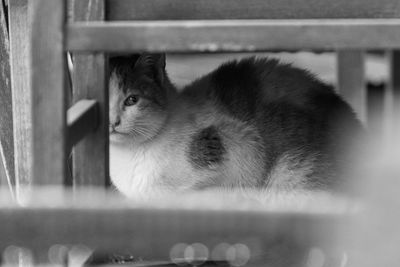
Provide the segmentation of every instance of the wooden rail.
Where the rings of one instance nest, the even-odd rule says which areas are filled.
[[[68,127],[67,142],[68,151],[86,136],[92,132],[94,132],[98,125],[99,120],[98,115],[99,111],[98,108],[98,103],[94,100],[81,100],[76,103],[68,110],[67,115],[67,123]]]
[[[385,19],[383,20],[303,20],[299,21],[283,20],[203,21],[124,22],[100,23],[75,23],[67,26],[67,40],[66,49],[74,51],[103,51],[107,52],[140,51],[193,52],[242,51],[320,49],[386,49],[395,48],[400,45],[400,19]]]
[[[311,19],[368,18],[394,18],[399,17],[400,11],[400,3],[396,0],[337,0],[333,1],[327,0],[246,0],[245,3],[241,0],[144,0],[136,0],[133,2],[130,0],[107,0],[107,19],[112,20],[187,20],[194,19],[196,20],[207,19]]]
[[[107,195],[97,192],[78,191],[73,195],[66,191],[46,191],[42,189],[27,195],[22,207],[18,207],[3,200],[0,205],[0,220],[2,224],[0,231],[0,251],[11,245],[30,249],[40,262],[46,261],[48,249],[55,244],[84,245],[92,249],[116,253],[128,250],[133,256],[154,260],[169,260],[171,248],[178,243],[202,243],[211,250],[220,243],[240,243],[250,247],[253,259],[262,256],[276,244],[282,245],[282,240],[307,252],[311,248],[316,247],[329,253],[338,247],[338,232],[353,215],[343,212],[337,202],[329,202],[327,197],[315,196],[318,205],[313,204],[312,198],[305,202],[299,197],[295,203],[292,196],[276,198],[274,205],[260,204],[249,199],[237,199],[236,195],[220,197],[220,193],[213,195],[208,194],[188,195],[181,197],[161,198],[157,201],[143,205],[138,202],[128,202],[111,195]],[[280,255],[288,258],[292,255]],[[51,196],[52,202],[48,201]]]
[[[255,213],[220,211],[194,211],[171,209],[160,210],[130,209],[95,209],[55,207],[51,209],[0,209],[0,218],[2,222],[0,251],[11,245],[29,248],[37,255],[46,255],[49,248],[55,244],[67,244],[84,245],[90,248],[117,253],[121,251],[131,251],[133,256],[155,260],[168,260],[171,248],[177,243],[201,243],[211,248],[220,243],[241,243],[250,246],[247,242],[252,239],[256,238],[265,245],[284,237],[287,243],[297,244],[309,249],[313,247],[332,248],[327,245],[335,239],[335,230],[341,220],[340,216],[296,214],[297,213]]]

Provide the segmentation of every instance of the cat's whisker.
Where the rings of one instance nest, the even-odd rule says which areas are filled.
[[[142,135],[142,132],[140,130],[135,128],[136,129],[131,129],[129,132],[129,134],[134,135]]]
[[[153,137],[153,133],[151,132],[149,132],[142,130],[142,135],[146,137],[147,139],[151,139]]]
[[[134,134],[139,134],[143,136],[148,139],[151,138],[151,132],[146,131],[146,129],[144,128],[137,127],[133,128],[130,132]]]

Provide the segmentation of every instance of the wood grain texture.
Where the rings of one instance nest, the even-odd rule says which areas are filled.
[[[364,49],[371,48],[378,49],[399,47],[400,43],[400,19],[384,20],[303,20],[299,21],[287,20],[264,20],[200,21],[136,22],[88,23],[78,23],[67,26],[68,36],[67,49],[77,51],[100,51],[104,50],[108,52],[137,51],[195,52],[240,51],[283,50],[314,49]]]
[[[68,127],[67,142],[67,146],[68,150],[73,149],[71,148],[90,133],[96,131],[98,124],[98,103],[94,100],[86,100],[84,99],[79,101],[69,108],[67,112],[67,123]]]
[[[13,116],[14,126],[14,140],[15,162],[16,189],[18,194],[20,186],[29,185],[32,181],[32,115],[31,113],[32,99],[30,83],[30,68],[29,62],[30,54],[29,41],[30,31],[28,9],[28,0],[17,0],[10,2],[9,9],[10,43],[10,47],[11,55],[10,59],[11,63],[12,93]]]
[[[400,8],[400,2],[396,0],[338,0],[334,1],[326,0],[245,0],[167,0],[137,0],[133,1],[129,0],[107,0],[107,19],[114,20],[179,20],[202,19],[295,19],[326,18],[391,18],[396,17]]]
[[[90,134],[75,147],[73,151],[73,182],[74,186],[82,185],[105,186],[109,184],[109,152],[108,129],[108,79],[106,69],[107,62],[105,54],[93,54],[89,55],[74,55],[73,92],[73,101],[75,102],[81,99],[93,99],[98,102],[99,122],[97,130]],[[95,20],[99,21],[104,20],[104,0],[76,0],[74,3],[74,21],[91,21]]]
[[[356,113],[358,118],[365,123],[367,120],[367,98],[366,100],[367,91],[365,79],[365,68],[364,51],[351,51],[348,50],[344,51],[338,51],[338,90],[342,97],[349,103]]]
[[[32,38],[31,57],[33,100],[32,105],[33,127],[33,183],[38,184],[61,184],[65,181],[67,157],[66,148],[66,103],[65,76],[64,69],[65,65],[64,46],[64,39],[65,13],[64,0],[38,0],[29,2],[33,11],[32,24]]]
[[[3,3],[0,3],[0,184],[4,184],[15,185],[14,163],[13,130],[12,105],[11,83],[10,72],[10,52],[8,32]]]

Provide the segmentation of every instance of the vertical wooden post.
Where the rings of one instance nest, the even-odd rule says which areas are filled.
[[[103,54],[93,54],[89,55],[74,55],[73,88],[73,101],[76,102],[83,98],[97,100],[100,108],[99,121],[99,125],[97,131],[89,135],[74,148],[73,155],[73,166],[74,186],[81,185],[105,186],[109,184],[109,176],[108,171],[109,161],[108,122],[108,93],[106,65],[107,65],[106,56]],[[73,19],[76,21],[105,20],[105,7],[104,0],[74,0],[74,10]]]
[[[366,94],[367,96],[365,78],[364,52],[360,51],[338,51],[338,88],[339,92],[348,103],[352,106],[360,120],[365,123],[367,120],[367,103]]]
[[[395,50],[388,53],[390,65],[390,80],[388,85],[385,91],[384,100],[384,119],[385,117],[384,128],[385,140],[389,146],[393,140],[399,139],[400,129],[400,50]]]
[[[64,46],[65,10],[65,0],[36,0],[28,2],[32,5],[32,37],[31,57],[33,100],[32,104],[33,128],[33,182],[36,184],[61,184],[65,181],[66,173],[67,154],[66,149],[66,103],[65,76],[64,69],[65,65]]]
[[[28,10],[28,0],[16,0],[10,2],[9,7],[10,46],[11,56],[10,58],[11,66],[13,117],[14,127],[14,140],[16,188],[17,196],[21,186],[28,185],[32,182],[32,134],[31,99],[29,60],[29,46],[30,42],[29,37],[30,32]]]
[[[14,190],[11,186],[15,184],[14,165],[13,131],[12,104],[10,70],[9,49],[10,51],[8,32],[5,14],[5,8],[2,2],[0,2],[0,184],[4,183],[10,185],[10,190]]]

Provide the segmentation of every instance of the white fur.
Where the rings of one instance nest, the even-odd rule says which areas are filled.
[[[194,116],[195,120],[189,120],[184,116],[179,115],[171,118],[165,130],[154,138],[145,143],[111,142],[110,151],[110,172],[112,181],[117,188],[126,195],[132,197],[145,197],[167,191],[182,192],[192,189],[199,185],[214,187],[219,186],[227,188],[254,186],[262,175],[263,167],[262,153],[251,137],[258,134],[254,129],[242,123],[221,115],[215,117],[215,113],[209,113],[208,116],[203,116],[202,112],[197,112]],[[187,148],[195,132],[214,124],[221,134],[226,152],[223,164],[208,168],[195,168],[190,162],[187,155]]]
[[[145,143],[137,144],[119,144],[111,143],[110,150],[110,172],[112,181],[117,188],[127,196],[146,198],[163,192],[184,191],[194,186],[198,179],[196,179],[199,174],[194,172],[193,168],[187,160],[185,153],[186,149],[185,135],[181,135],[176,138],[173,137],[173,132],[159,136]]]
[[[278,190],[276,191],[290,192],[296,190],[300,190],[306,187],[308,182],[306,178],[307,176],[312,174],[314,167],[313,163],[315,160],[312,156],[308,156],[305,160],[304,156],[295,151],[291,151],[290,153],[287,153],[281,156],[270,172],[268,180],[268,190],[273,191]],[[302,159],[302,162],[299,161]]]
[[[112,181],[117,188],[126,195],[136,195],[140,192],[144,192],[148,191],[156,177],[161,175],[159,161],[152,155],[156,155],[156,154],[146,151],[139,147],[135,150],[129,147],[117,146],[110,146],[110,173]]]

